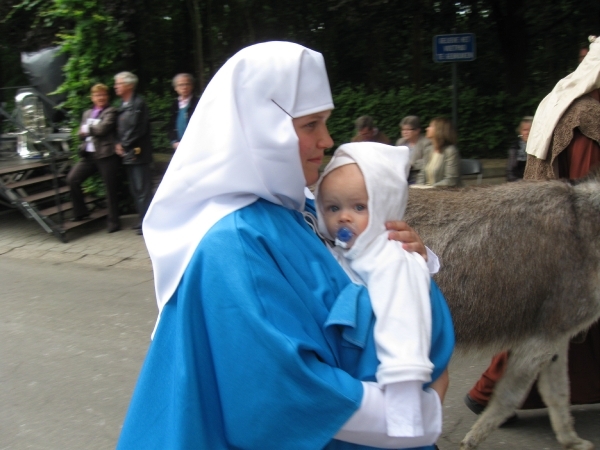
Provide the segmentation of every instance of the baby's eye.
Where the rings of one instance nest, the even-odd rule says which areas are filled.
[[[366,205],[365,205],[360,204],[355,206],[355,209],[360,212],[365,210],[367,209]]]
[[[335,212],[339,211],[339,207],[335,205],[332,205],[328,207],[327,210],[331,212]]]

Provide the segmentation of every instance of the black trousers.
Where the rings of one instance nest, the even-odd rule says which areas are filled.
[[[134,202],[139,215],[140,225],[143,220],[152,199],[152,175],[150,167],[150,164],[131,164],[126,165],[131,195],[133,196]]]
[[[114,154],[106,158],[94,159],[92,155],[81,159],[70,171],[67,176],[66,180],[71,189],[71,195],[73,206],[73,212],[74,216],[84,216],[90,213],[84,202],[84,195],[81,189],[81,185],[85,180],[96,172],[100,172],[100,174],[106,189],[108,213],[108,228],[112,228],[120,226],[118,211],[118,194],[120,181],[119,176],[119,172],[121,165],[121,159],[118,155]]]

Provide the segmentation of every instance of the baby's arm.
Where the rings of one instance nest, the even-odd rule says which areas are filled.
[[[438,396],[443,404],[447,390],[449,386],[449,373],[447,367],[435,381],[431,383],[430,388],[437,392]]]
[[[368,288],[376,320],[374,333],[378,358],[380,362],[377,373],[378,383],[385,388],[388,434],[394,436],[417,436],[423,434],[423,421],[420,395],[414,387],[430,381],[433,365],[429,359],[431,343],[431,305],[429,296],[430,276],[425,262],[420,255],[412,254],[401,249],[396,243],[389,241],[384,237],[372,244],[364,254],[352,261],[351,266],[365,282]]]
[[[378,382],[383,385],[405,381],[419,381],[423,383],[431,381],[432,363],[428,360],[431,346],[431,304],[429,295],[430,277],[426,264],[420,255],[410,253],[400,248],[396,243],[388,241],[383,237],[360,256],[351,262],[351,266],[367,285],[376,319],[375,328],[375,338],[380,365],[377,374]]]

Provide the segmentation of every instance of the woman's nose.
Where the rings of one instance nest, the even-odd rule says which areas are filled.
[[[320,140],[319,141],[319,147],[323,149],[328,149],[332,147],[333,147],[334,143],[328,131],[329,130],[325,130],[322,135]]]

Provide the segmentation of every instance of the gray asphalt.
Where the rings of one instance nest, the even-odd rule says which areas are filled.
[[[156,308],[150,264],[142,239],[129,230],[107,235],[102,224],[93,224],[71,236],[71,243],[63,244],[17,214],[0,215],[0,449],[114,449],[133,388],[145,354],[156,317]],[[458,448],[458,444],[476,418],[462,403],[463,396],[487,365],[489,356],[456,356],[451,363],[451,384],[444,407],[445,422],[443,435],[438,443],[441,450]],[[521,419],[514,427],[497,430],[480,448],[485,449],[561,449],[554,437],[545,410],[519,412]],[[576,428],[581,436],[600,446],[600,405],[573,407]]]

